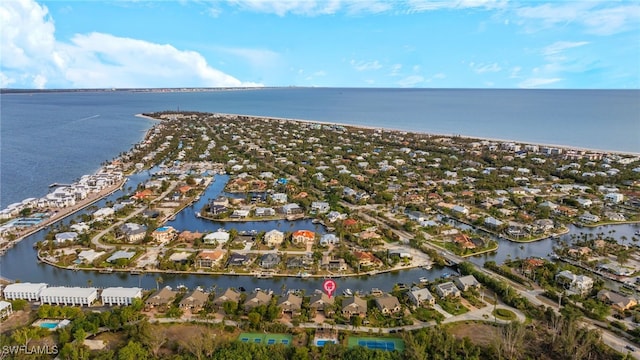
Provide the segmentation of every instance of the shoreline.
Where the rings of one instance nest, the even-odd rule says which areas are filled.
[[[458,138],[472,140],[499,142],[514,142],[512,143],[559,148],[565,150],[585,151],[598,153],[635,156],[640,156],[640,151],[636,152],[616,150],[610,150],[598,149],[576,146],[555,144],[540,142],[533,142],[522,140],[503,139],[497,138],[457,134],[449,134],[423,131],[413,130],[405,130],[394,128],[343,123],[326,121],[276,117],[272,116],[266,116],[239,114],[220,113],[212,113],[216,115],[231,116],[241,116],[255,119],[256,120],[277,120],[311,124],[334,125],[358,129],[373,130],[380,130],[393,132],[408,133],[430,136],[438,136],[452,138]]]

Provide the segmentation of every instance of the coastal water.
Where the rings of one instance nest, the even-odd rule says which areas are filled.
[[[454,134],[640,153],[640,91],[542,90],[409,90],[387,89],[264,89],[260,90],[181,93],[91,92],[2,95],[0,119],[0,208],[25,198],[43,196],[52,182],[67,183],[96,170],[101,163],[127,150],[140,139],[153,122],[132,116],[137,113],[167,110],[189,110],[284,117],[447,134]],[[84,286],[90,281],[97,286],[139,286],[154,289],[156,275],[102,274],[91,272],[59,270],[37,262],[33,244],[42,239],[45,233],[39,232],[19,243],[0,258],[0,276],[16,280],[65,285]],[[228,286],[259,287],[279,290],[284,283],[289,288],[312,290],[319,287],[318,281],[306,279],[257,279],[233,276],[163,275],[165,284],[224,288]],[[222,177],[212,185],[199,203],[181,213],[170,224],[180,230],[207,231],[231,227],[241,230],[262,230],[284,226],[287,231],[303,228],[324,232],[323,227],[307,222],[272,222],[245,224],[215,223],[193,217],[205,200],[221,191]],[[434,278],[451,269],[419,269],[368,277],[341,279],[338,286],[365,290],[374,287],[388,291],[396,282],[411,283],[423,276]],[[480,264],[487,260],[503,261],[509,258],[536,256],[547,257],[558,239],[522,245],[500,240],[499,252],[470,259]],[[630,239],[636,228],[630,225],[615,226],[617,237],[624,235]],[[571,229],[575,232],[601,232],[601,229]],[[134,184],[146,175],[140,174],[129,180]],[[119,192],[109,198],[114,199],[123,194]]]
[[[497,90],[279,88],[274,89],[197,92],[150,93],[132,92],[83,92],[61,93],[5,94],[0,95],[0,155],[0,208],[28,197],[39,197],[46,194],[48,185],[54,182],[66,183],[97,169],[101,163],[127,150],[140,139],[152,124],[149,120],[133,117],[137,113],[170,110],[185,110],[260,115],[332,122],[452,135],[462,135],[640,153],[640,90]]]

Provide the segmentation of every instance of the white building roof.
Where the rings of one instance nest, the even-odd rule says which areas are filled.
[[[47,283],[14,283],[6,286],[4,290],[4,294],[11,292],[26,292],[28,293],[33,292],[37,292],[47,287]]]
[[[131,298],[139,296],[141,293],[142,289],[136,287],[132,288],[118,287],[111,287],[105,288],[102,292],[101,297],[120,297]]]
[[[97,288],[91,287],[50,287],[42,290],[40,294],[41,297],[50,296],[55,296],[78,297],[88,297],[97,292]]]
[[[11,303],[10,303],[6,301],[0,301],[0,311],[1,311],[7,308],[11,307]]]

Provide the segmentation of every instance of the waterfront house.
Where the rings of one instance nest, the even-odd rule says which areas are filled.
[[[460,290],[459,290],[453,282],[447,282],[439,284],[435,285],[436,292],[439,296],[443,298],[448,297],[459,297],[461,294]]]
[[[247,218],[249,216],[250,212],[250,210],[246,209],[235,209],[237,210],[233,210],[232,215],[231,213],[230,218],[239,219]]]
[[[3,295],[6,300],[12,300],[21,299],[29,301],[40,301],[40,292],[48,286],[46,283],[13,283],[7,285],[3,290]]]
[[[315,238],[315,233],[309,230],[297,230],[299,231],[295,231],[292,235],[292,243],[297,244],[310,244],[314,242]]]
[[[230,234],[223,230],[221,229],[217,231],[204,236],[203,241],[206,244],[219,244],[217,245],[226,244],[230,239]]]
[[[278,300],[277,305],[280,307],[283,314],[289,314],[293,316],[299,315],[302,309],[302,297],[296,295],[291,293],[290,293],[285,296],[283,296]]]
[[[324,292],[317,291],[311,296],[309,305],[310,309],[323,312],[326,315],[330,315],[333,311],[333,306],[335,298],[334,297],[330,297]]]
[[[473,275],[465,275],[467,276],[462,276],[455,279],[454,282],[457,287],[463,292],[473,288],[475,289],[479,289],[481,285]]]
[[[85,250],[81,251],[78,255],[78,260],[83,263],[87,263],[89,264],[105,254],[106,253],[102,251],[98,252],[92,249],[88,250]]]
[[[106,262],[108,262],[112,263],[118,261],[116,260],[124,259],[129,260],[137,253],[133,252],[129,252],[125,250],[119,250],[115,252],[110,256],[110,257],[106,259]]]
[[[248,295],[243,305],[246,312],[248,312],[253,309],[259,306],[267,306],[271,302],[272,296],[263,291],[259,290]]]
[[[232,253],[229,257],[228,261],[227,262],[227,266],[245,266],[250,265],[251,261],[248,255],[241,254],[237,253]]]
[[[503,222],[490,216],[484,219],[484,225],[488,228],[492,229],[496,229],[502,226],[503,224]]]
[[[344,271],[348,269],[347,265],[344,259],[340,258],[336,259],[331,258],[329,255],[323,255],[321,262],[321,268],[328,269],[326,270],[340,271]]]
[[[421,306],[425,304],[431,305],[435,304],[435,299],[431,293],[427,288],[413,288],[408,294],[409,299],[413,304],[417,306]]]
[[[62,244],[68,242],[72,242],[77,240],[78,234],[77,232],[62,232],[64,233],[59,233],[55,235],[55,242],[58,244]]]
[[[369,252],[359,251],[353,251],[353,254],[359,266],[364,267],[377,267],[382,266],[382,261]]]
[[[230,288],[227,288],[223,294],[218,297],[214,298],[213,305],[219,307],[224,306],[222,305],[226,302],[232,302],[237,303],[240,299],[241,293]]]
[[[302,214],[303,212],[302,208],[296,203],[290,203],[283,206],[282,205],[281,211],[283,214],[288,215]]]
[[[101,295],[101,301],[103,305],[114,306],[112,305],[124,306],[131,305],[134,299],[142,299],[142,288],[113,287],[109,287],[102,290]]]
[[[577,275],[568,270],[564,270],[555,276],[556,282],[562,286],[566,289],[574,293],[578,294],[583,295],[587,293],[592,289],[594,282],[592,278],[584,275]]]
[[[192,312],[196,312],[203,308],[206,303],[208,299],[208,294],[199,289],[194,289],[191,293],[187,295],[180,301],[179,306],[181,308],[186,308],[191,309]]]
[[[95,219],[101,220],[113,215],[114,215],[115,211],[111,208],[109,207],[105,207],[107,208],[102,208],[94,212],[92,215]]]
[[[280,257],[276,254],[272,253],[268,253],[263,255],[260,257],[259,263],[262,268],[269,269],[276,267],[277,267],[280,262]]]
[[[268,246],[273,247],[278,246],[282,244],[284,240],[284,233],[276,229],[274,229],[265,233],[264,237],[264,241]]]
[[[73,306],[90,306],[97,298],[97,288],[89,287],[46,287],[40,293],[40,300],[42,304]]]
[[[367,301],[357,296],[351,296],[343,299],[341,306],[342,315],[349,320],[353,316],[358,316],[362,317],[366,316],[367,312]]]
[[[401,306],[399,301],[397,297],[387,294],[386,295],[379,297],[375,299],[375,303],[377,307],[381,312],[381,313],[386,315],[391,314],[397,313],[401,311]]]
[[[588,212],[584,212],[579,218],[580,221],[587,223],[595,223],[600,221],[600,217],[596,215],[592,214]]]
[[[255,210],[255,215],[256,217],[260,217],[275,216],[276,214],[275,210],[273,208],[267,207],[257,207]]]
[[[225,256],[225,252],[221,250],[203,250],[198,253],[195,263],[197,267],[202,268],[212,268],[219,265],[224,257]]]
[[[170,303],[174,300],[177,295],[177,292],[172,290],[168,285],[153,294],[146,300],[145,305],[149,308],[153,308],[158,307],[163,308],[168,307]]]
[[[143,225],[138,224],[129,222],[121,225],[119,229],[126,241],[132,243],[137,242],[142,240],[146,235],[147,228]]]
[[[283,193],[275,193],[271,195],[271,199],[274,203],[279,204],[284,204],[286,203],[288,199],[287,194]]]
[[[172,253],[169,257],[169,260],[176,263],[185,264],[189,262],[189,258],[194,254],[192,252],[180,251]]]

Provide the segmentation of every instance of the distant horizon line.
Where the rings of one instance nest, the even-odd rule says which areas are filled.
[[[379,90],[383,89],[392,90],[490,90],[514,90],[533,91],[540,90],[547,91],[551,90],[566,91],[639,91],[640,88],[539,88],[495,88],[451,87],[429,88],[431,87],[363,87],[317,86],[263,86],[229,87],[191,87],[187,86],[179,87],[125,87],[119,88],[111,87],[89,88],[59,88],[43,89],[21,88],[0,88],[0,93],[57,92],[83,92],[100,91],[104,92],[113,91],[146,91],[155,92],[165,90],[192,91],[197,90],[216,90],[220,91],[227,90],[250,90],[273,89],[348,89],[371,90]]]

